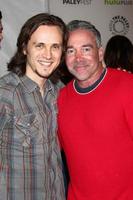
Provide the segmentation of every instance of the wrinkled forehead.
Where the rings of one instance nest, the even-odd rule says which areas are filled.
[[[94,34],[90,31],[86,29],[79,29],[69,32],[69,36],[67,44],[67,46],[76,45],[80,46],[81,45],[85,45],[91,43],[96,43],[96,39]]]

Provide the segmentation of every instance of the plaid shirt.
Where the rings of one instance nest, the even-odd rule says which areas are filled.
[[[49,80],[46,83],[45,94],[43,98],[42,98],[38,85],[26,76],[20,77],[13,73],[9,73],[0,79],[0,200],[65,200],[64,190],[64,186],[62,174],[62,166],[59,147],[56,135],[56,116],[57,114],[56,101],[58,90]]]

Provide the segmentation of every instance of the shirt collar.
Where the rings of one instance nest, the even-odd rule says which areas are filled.
[[[25,76],[20,77],[21,83],[23,86],[27,91],[29,93],[33,92],[34,90],[38,88],[39,90],[39,88],[38,84],[28,77],[29,76],[23,75]],[[46,80],[45,84],[45,88],[46,92],[45,90],[46,93],[50,91],[52,91],[54,95],[55,91],[55,88],[53,84],[52,84],[50,80]]]
[[[81,88],[78,84],[76,80],[73,81],[73,86],[76,92],[80,94],[84,94],[89,93],[98,87],[99,84],[101,83],[105,76],[107,71],[107,68],[104,68],[103,71],[98,80],[96,80],[96,82],[92,84],[92,85],[85,88]]]
[[[35,82],[25,75],[21,77],[20,76],[21,83],[23,86],[27,91],[29,93],[33,92],[36,88],[39,88],[36,82]]]

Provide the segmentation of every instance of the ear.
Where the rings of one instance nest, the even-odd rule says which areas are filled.
[[[99,50],[99,61],[103,61],[104,57],[104,51],[103,47],[100,47]]]
[[[26,55],[27,55],[27,49],[26,45],[23,44],[23,54]]]
[[[27,50],[25,49],[23,49],[23,54],[26,55],[27,55]]]

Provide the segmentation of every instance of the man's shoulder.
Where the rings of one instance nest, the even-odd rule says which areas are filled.
[[[64,86],[64,84],[60,81],[59,81],[55,83],[54,83],[50,80],[48,80],[46,86],[49,91],[49,88],[52,92],[52,94],[53,94],[57,97],[59,92]]]
[[[15,85],[18,84],[19,80],[19,78],[17,74],[10,72],[4,75],[5,76],[0,77],[0,84],[9,83],[11,83]]]
[[[63,88],[60,89],[59,94],[59,98],[64,98],[65,99],[67,95],[67,97],[72,94],[71,93],[73,90],[73,80],[70,81],[70,82],[66,84]],[[69,95],[68,96],[68,94],[69,94]]]
[[[12,93],[15,89],[19,83],[19,77],[15,74],[11,72],[5,75],[0,78],[0,90],[5,92]]]
[[[125,93],[132,93],[133,91],[133,74],[126,71],[114,69],[108,69],[108,79],[110,86],[111,87],[115,87],[115,89],[121,90]]]
[[[133,74],[126,71],[125,71],[118,69],[108,68],[108,70],[109,76],[114,78],[119,81],[121,80],[121,81],[125,80],[133,82]]]
[[[54,84],[53,84],[56,90],[59,91],[61,89],[65,87],[63,86],[65,86],[63,82],[59,80],[59,81]]]
[[[65,91],[70,90],[73,84],[73,80],[70,81],[70,82],[66,84],[62,89],[61,87],[61,92],[67,92]]]
[[[109,72],[110,73],[123,76],[123,77],[126,76],[124,77],[128,76],[126,77],[132,77],[133,75],[133,74],[125,70],[120,69],[118,68],[119,69],[115,68],[111,68],[109,67],[107,68]]]

